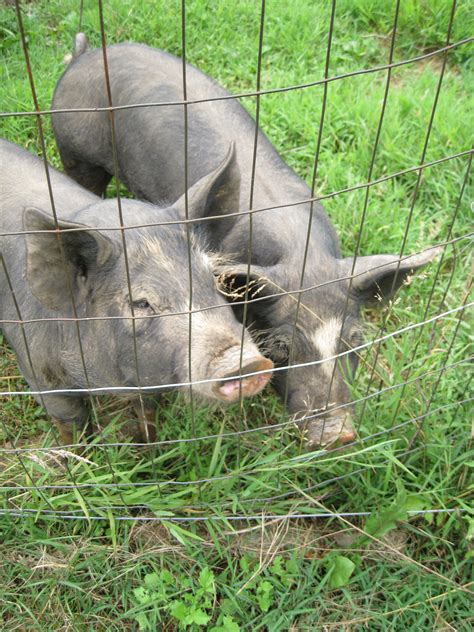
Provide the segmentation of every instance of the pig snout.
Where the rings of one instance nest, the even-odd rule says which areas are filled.
[[[233,320],[231,311],[227,321],[221,314],[202,314],[198,312],[192,318],[192,344],[190,350],[185,343],[182,358],[182,375],[188,377],[189,354],[191,351],[191,374],[194,393],[205,401],[210,402],[232,403],[239,400],[240,396],[247,397],[255,395],[263,389],[272,376],[273,361],[263,356],[249,334],[245,332],[243,342],[241,327],[238,322]],[[187,331],[184,319],[180,324],[180,340],[186,340]],[[174,332],[170,329],[170,338],[177,331],[176,327]],[[246,375],[249,373],[257,373],[257,375]],[[186,393],[186,387],[182,392]]]
[[[303,430],[308,448],[322,447],[326,448],[349,443],[355,440],[356,436],[352,420],[352,409],[342,408],[336,410],[326,409],[324,407],[313,406],[309,407],[303,406],[296,406],[296,403],[290,399],[288,407],[293,414],[293,418],[296,424]]]
[[[319,447],[327,448],[334,447],[339,444],[346,444],[355,440],[356,436],[352,421],[352,417],[350,413],[345,413],[341,410],[341,414],[335,414],[308,420],[305,425],[305,436],[308,448]]]
[[[241,392],[243,397],[252,396],[261,391],[271,378],[271,371],[273,367],[272,361],[266,358],[260,356],[253,359],[244,365],[240,372],[237,364],[237,370],[223,376],[223,381],[215,383],[214,388],[214,392],[216,396],[224,401],[233,402],[239,399]],[[264,371],[266,372],[240,378],[238,373],[243,374]]]
[[[213,379],[220,378],[220,381],[214,382],[212,386],[212,390],[215,397],[224,402],[234,402],[239,400],[241,393],[243,397],[253,396],[262,390],[269,381],[272,374],[273,364],[271,360],[260,355],[251,348],[247,350],[245,347],[241,358],[240,346],[235,346],[225,351],[214,364]],[[247,373],[259,372],[258,374],[245,377]]]

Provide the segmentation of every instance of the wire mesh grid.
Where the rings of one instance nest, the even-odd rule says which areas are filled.
[[[6,373],[1,379],[3,443],[0,452],[3,470],[1,514],[63,520],[165,521],[183,523],[318,519],[359,520],[371,513],[372,507],[338,510],[342,499],[347,500],[352,485],[366,485],[372,473],[397,463],[409,468],[410,459],[428,453],[439,438],[434,429],[441,418],[449,443],[457,442],[461,451],[470,444],[466,413],[472,398],[465,374],[471,359],[467,339],[466,311],[472,306],[468,256],[470,234],[458,220],[466,197],[473,149],[456,146],[443,155],[428,161],[430,142],[450,52],[468,46],[473,38],[451,41],[457,2],[452,3],[444,45],[427,53],[396,61],[394,57],[400,2],[393,3],[393,21],[386,63],[335,73],[331,59],[337,2],[331,3],[323,78],[276,88],[266,88],[262,79],[267,13],[272,10],[262,1],[259,11],[258,45],[255,54],[254,90],[194,99],[187,86],[187,3],[183,0],[176,18],[181,24],[182,99],[114,105],[107,46],[107,23],[102,0],[97,0],[97,33],[102,51],[107,107],[47,109],[38,101],[23,14],[27,7],[16,1],[16,16],[34,107],[14,107],[0,114],[2,118],[35,119],[38,152],[43,158],[52,214],[58,235],[95,232],[95,227],[63,228],[46,155],[51,154],[45,123],[53,113],[107,112],[109,118],[115,182],[111,195],[115,198],[117,222],[100,226],[101,234],[119,234],[126,271],[126,286],[130,315],[86,316],[77,309],[73,287],[69,282],[70,309],[67,316],[24,317],[17,296],[21,293],[2,255],[2,268],[17,315],[2,319],[2,328],[19,327],[33,383],[28,386],[20,380],[10,351],[4,346]],[[238,100],[253,103],[254,130],[251,163],[247,167],[249,197],[245,206],[225,215],[248,225],[249,240],[241,257],[247,279],[242,293],[232,305],[242,313],[238,377],[249,378],[267,371],[246,371],[242,360],[250,307],[283,297],[292,301],[290,344],[286,361],[274,368],[274,374],[288,375],[300,368],[331,367],[324,407],[306,411],[305,422],[325,422],[327,410],[355,410],[356,438],[345,445],[308,449],[294,419],[268,393],[244,402],[241,386],[239,400],[229,413],[203,407],[194,394],[197,387],[223,380],[214,377],[196,379],[194,372],[193,319],[228,308],[227,304],[195,306],[196,279],[192,269],[194,224],[204,225],[213,218],[195,219],[190,215],[188,118],[193,104]],[[357,272],[357,262],[370,242],[372,198],[383,194],[383,187],[413,176],[405,211],[397,216],[397,275],[404,261],[431,249],[438,254],[424,274],[414,280],[406,295],[389,302],[377,316],[370,312],[364,341],[322,357],[296,354],[296,339],[300,315],[311,292],[348,281],[344,301],[338,307],[341,338],[352,295],[352,284],[367,271]],[[158,112],[165,107],[180,110],[184,123],[184,218],[145,223],[130,221],[124,215],[115,114],[145,108]],[[308,196],[260,206],[253,193],[258,176],[261,111],[268,97],[320,89],[320,111],[313,110],[313,136],[303,141],[313,148],[305,168],[311,167]],[[333,86],[366,75],[378,77],[383,90],[378,113],[367,141],[370,151],[365,179],[333,191],[321,181],[322,151]],[[130,265],[130,241],[135,230],[174,225],[184,228],[187,246],[188,289],[180,311],[142,316],[137,311]],[[429,96],[432,102],[417,163],[380,175],[377,165],[395,70],[436,59],[439,65],[436,89]],[[259,245],[252,244],[254,219],[285,208],[294,213],[300,206],[309,209],[306,232],[293,247],[302,253],[297,285],[285,288],[280,279],[270,279],[271,291],[263,296],[251,296],[252,254]],[[311,240],[316,202],[344,199],[363,194],[343,242],[355,257],[347,273],[307,285],[307,266],[312,257]],[[166,383],[142,383],[136,327],[142,320],[187,317],[187,378]],[[74,328],[82,374],[74,388],[35,388],[36,371],[29,349],[35,328],[47,322]],[[132,384],[91,381],[88,354],[101,351],[101,340],[95,349],[82,345],[84,323],[125,321],[131,324],[135,375]],[[53,424],[39,439],[26,437],[14,426],[33,409],[43,416],[31,397],[44,404],[44,397],[61,394],[87,396],[97,434],[62,446]],[[458,186],[456,198],[450,197],[442,230],[419,231],[424,174],[454,166]],[[145,396],[178,388],[189,393],[186,405],[171,398],[157,408],[157,438],[134,442],[126,432],[132,415],[121,399],[101,401],[100,394],[137,395],[139,412],[145,415]],[[360,363],[347,401],[332,401],[338,365],[356,352]],[[464,512],[465,505],[436,506],[436,494],[432,500],[409,515]],[[1,232],[0,239],[46,233],[45,229]],[[462,497],[466,475],[462,469],[454,496]],[[60,235],[58,240],[62,265],[67,268],[67,254]],[[282,398],[289,398],[288,379]],[[77,28],[81,30],[83,3]]]

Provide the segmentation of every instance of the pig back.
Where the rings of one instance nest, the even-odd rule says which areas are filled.
[[[0,225],[2,233],[12,232],[22,230],[23,222],[23,210],[27,207],[35,207],[52,214],[51,202],[44,163],[42,160],[23,149],[3,139],[0,139],[0,189],[2,193],[0,212]],[[49,166],[49,172],[54,202],[58,216],[64,219],[70,219],[77,210],[98,201],[98,197],[81,187],[68,177]]]
[[[144,103],[165,103],[169,105],[118,109],[114,113],[119,174],[129,189],[139,197],[157,203],[164,201],[172,203],[184,193],[186,185],[190,186],[218,166],[231,143],[235,143],[240,185],[238,208],[220,210],[224,213],[284,205],[288,206],[254,216],[253,234],[261,252],[269,250],[275,241],[281,244],[283,231],[290,234],[283,245],[291,249],[307,231],[310,205],[299,204],[312,196],[309,187],[283,160],[262,131],[258,132],[256,167],[251,201],[251,185],[256,123],[236,99],[209,76],[189,64],[186,68],[187,99],[198,103],[190,103],[187,108],[187,184],[185,180],[185,149],[184,106],[172,104],[183,100],[183,77],[182,60],[163,51],[138,44],[119,44],[108,47],[107,53],[113,105],[119,107]],[[110,174],[114,173],[109,121],[106,112],[53,114],[53,126],[64,163],[78,161],[101,167]],[[53,100],[53,108],[95,108],[108,106],[101,49],[87,51],[72,62],[58,83]],[[313,224],[318,224],[311,237],[316,247],[338,255],[337,239],[322,206],[316,203],[313,208]],[[231,236],[223,240],[220,248],[229,253],[246,251],[248,218],[244,216]]]

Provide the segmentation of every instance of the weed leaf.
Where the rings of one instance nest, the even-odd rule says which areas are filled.
[[[326,565],[328,568],[328,574],[329,576],[327,584],[330,589],[336,589],[347,585],[355,569],[356,565],[347,557],[340,555],[336,555],[334,556],[329,556],[326,561]]]

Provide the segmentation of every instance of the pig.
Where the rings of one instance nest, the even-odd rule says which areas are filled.
[[[194,385],[193,393],[205,402],[228,403],[258,393],[271,377],[272,361],[262,356],[249,334],[244,331],[241,368],[242,325],[237,321],[230,306],[216,287],[213,259],[204,250],[198,238],[191,233],[190,253],[193,284],[193,309],[199,310],[191,316],[191,359],[188,352],[189,330],[189,291],[188,242],[185,228],[180,222],[124,230],[131,294],[127,282],[125,252],[120,229],[103,230],[119,226],[117,199],[103,200],[49,166],[58,226],[53,217],[43,161],[4,139],[0,141],[0,186],[2,193],[0,220],[0,320],[7,340],[15,352],[22,372],[33,391],[114,387],[157,387],[144,391],[145,406],[136,406],[147,415],[150,411],[148,396],[160,392],[159,386],[188,382],[190,362],[192,381],[213,380]],[[63,442],[70,443],[87,429],[89,415],[87,394],[54,392],[37,397],[58,426]],[[179,197],[173,205],[157,205],[126,199],[121,201],[124,226],[179,220],[185,200]],[[213,196],[219,194],[233,155],[231,149],[217,168],[195,183],[188,191],[189,215],[204,213]],[[154,438],[154,431],[143,418],[142,438]],[[79,325],[85,368],[82,364],[75,320],[74,304]],[[23,324],[26,344],[18,320],[29,321]]]
[[[336,233],[321,204],[306,201],[312,196],[309,187],[282,159],[262,131],[258,131],[252,210],[285,205],[253,214],[251,238],[249,216],[252,166],[256,124],[242,106],[211,78],[188,63],[186,70],[188,100],[222,99],[187,105],[187,182],[194,183],[217,164],[228,143],[235,143],[236,153],[225,184],[227,195],[216,199],[216,204],[208,207],[206,226],[210,247],[230,257],[233,263],[222,269],[225,293],[244,300],[248,288],[247,320],[260,334],[264,347],[276,365],[273,383],[295,420],[313,419],[305,425],[309,446],[329,446],[338,441],[346,444],[355,438],[349,384],[357,365],[357,355],[351,350],[361,342],[359,314],[362,305],[390,299],[412,273],[429,262],[438,252],[433,249],[402,259],[395,255],[342,257]],[[185,122],[181,104],[116,110],[115,115],[119,177],[137,197],[151,201],[172,200],[185,192]],[[143,103],[169,103],[183,100],[181,59],[141,44],[125,43],[107,47],[113,106]],[[53,113],[53,128],[66,173],[92,191],[102,195],[114,169],[108,112]],[[88,50],[84,34],[77,34],[74,58],[56,85],[52,109],[107,107],[102,50]],[[302,288],[301,305],[297,311],[297,294],[287,294],[300,289],[304,253],[308,238],[308,254]],[[338,363],[334,358],[340,352],[348,352]],[[242,304],[235,309],[242,318]],[[248,260],[252,267],[247,275]]]

